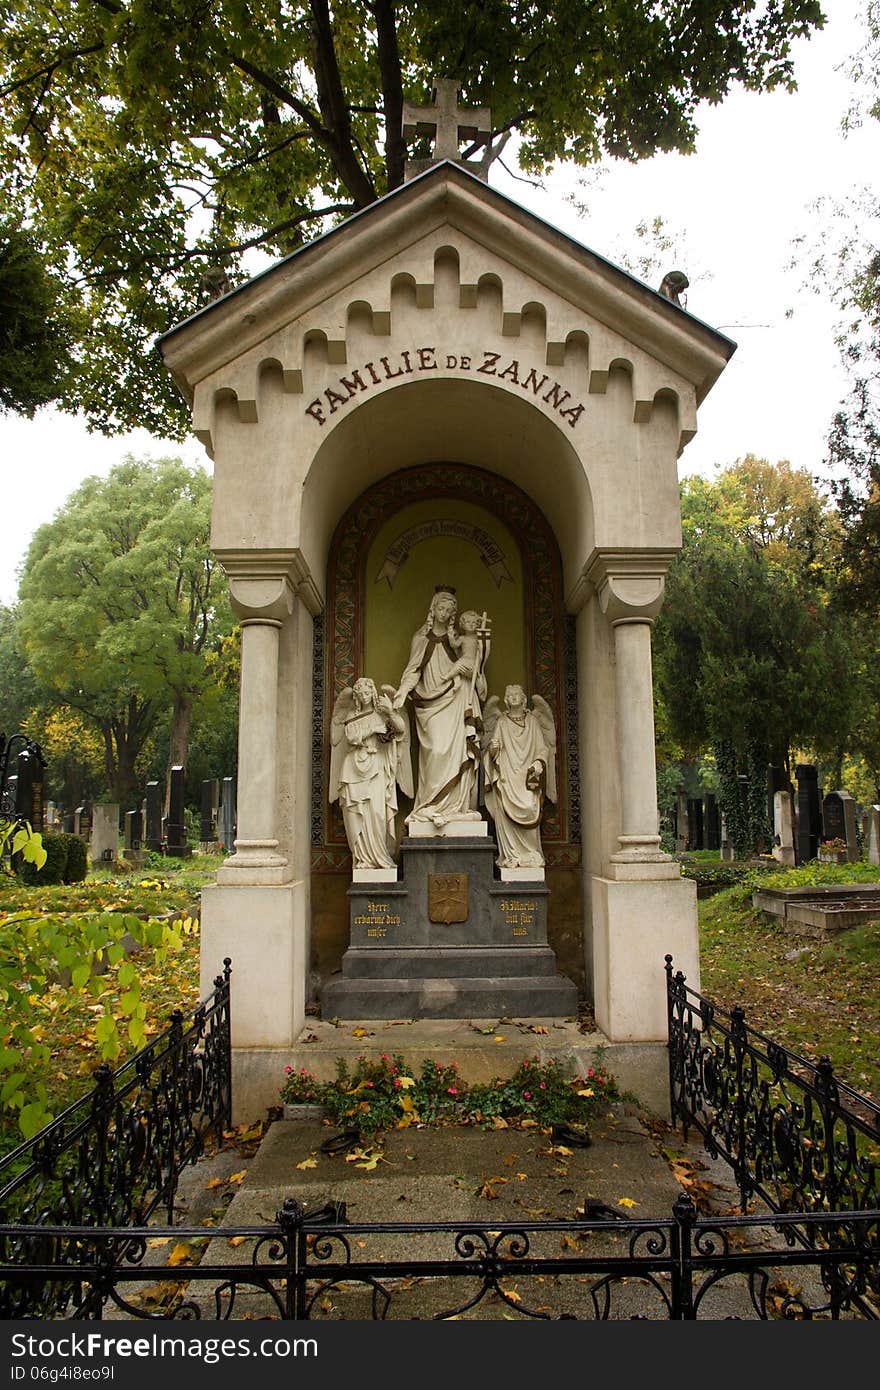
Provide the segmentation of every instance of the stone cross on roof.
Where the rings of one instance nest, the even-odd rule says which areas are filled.
[[[425,135],[434,135],[434,153],[429,159],[407,160],[404,179],[408,180],[446,158],[487,180],[487,168],[485,164],[463,160],[460,155],[460,141],[491,135],[491,110],[485,107],[458,107],[460,83],[451,78],[440,78],[433,81],[433,105],[421,106],[408,102],[404,103],[402,132],[405,140]]]

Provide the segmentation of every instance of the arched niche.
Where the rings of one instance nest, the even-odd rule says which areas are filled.
[[[327,802],[330,715],[337,694],[363,673],[395,686],[404,667],[413,631],[422,623],[435,582],[458,583],[460,607],[475,607],[500,620],[487,669],[490,693],[503,694],[504,684],[519,680],[529,692],[541,693],[554,710],[557,727],[558,802],[545,804],[542,837],[551,892],[548,934],[564,973],[582,976],[582,898],[580,872],[580,807],[574,621],[565,614],[561,557],[552,526],[531,497],[505,477],[486,468],[444,461],[419,464],[386,474],[370,485],[346,508],[329,543],[325,612],[316,646],[312,826],[312,893],[314,964],[322,978],[336,968],[347,943],[346,889],[351,870],[341,817]],[[384,632],[392,616],[398,628],[390,637]]]
[[[557,423],[529,399],[486,381],[462,379],[461,375],[408,382],[384,391],[327,424],[329,432],[316,450],[303,484],[300,534],[303,554],[313,576],[325,573],[331,540],[340,519],[359,495],[384,477],[429,460],[442,460],[484,469],[516,486],[532,499],[552,530],[561,557],[563,594],[572,591],[594,546],[594,518],[587,462],[578,458],[565,425]]]

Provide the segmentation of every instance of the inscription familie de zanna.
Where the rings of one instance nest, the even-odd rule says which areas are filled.
[[[420,347],[370,361],[339,377],[335,386],[328,387],[305,407],[305,412],[322,428],[330,417],[346,407],[353,398],[397,378],[438,371],[465,373],[504,380],[549,406],[573,429],[584,412],[586,406],[574,400],[570,392],[546,374],[525,366],[519,359],[486,350],[479,350],[472,354],[441,354],[433,347]]]

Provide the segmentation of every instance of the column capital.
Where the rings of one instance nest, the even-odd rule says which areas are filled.
[[[675,552],[628,553],[600,552],[595,554],[586,572],[586,576],[597,595],[600,607],[612,626],[624,623],[653,623],[662,606],[666,572]]]
[[[323,610],[322,598],[301,552],[296,550],[235,551],[216,550],[216,555],[230,581],[230,597],[234,611],[243,619],[275,619],[282,623],[292,613],[295,599],[299,599],[313,617]]]

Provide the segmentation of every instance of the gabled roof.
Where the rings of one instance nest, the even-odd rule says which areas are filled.
[[[191,397],[194,384],[369,271],[402,253],[432,230],[445,226],[456,228],[592,317],[598,319],[695,383],[698,401],[705,395],[737,347],[735,343],[642,282],[452,162],[442,161],[200,310],[159,337],[156,344],[185,394]]]

